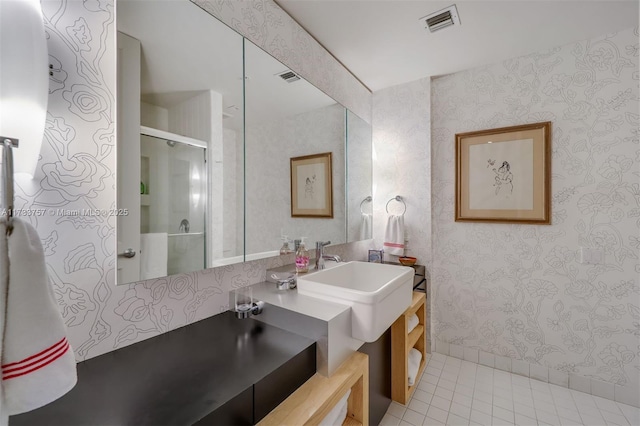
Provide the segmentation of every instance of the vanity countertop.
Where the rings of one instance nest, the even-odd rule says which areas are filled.
[[[352,309],[349,305],[336,303],[304,295],[298,293],[297,289],[289,290],[278,290],[275,283],[266,281],[253,285],[253,297],[264,302],[290,310],[319,320],[328,322]]]
[[[10,418],[10,425],[185,425],[194,424],[241,393],[250,388],[302,353],[315,353],[314,340],[251,319],[237,320],[232,312],[226,312],[198,322],[91,359],[78,363],[78,382],[74,389],[61,398],[42,408]]]

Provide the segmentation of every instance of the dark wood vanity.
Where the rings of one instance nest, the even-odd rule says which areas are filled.
[[[316,371],[316,343],[312,340],[251,319],[239,320],[229,311],[112,352],[78,363],[78,383],[68,394],[48,405],[30,412],[10,417],[10,426],[33,425],[192,425],[255,424],[313,375]]]

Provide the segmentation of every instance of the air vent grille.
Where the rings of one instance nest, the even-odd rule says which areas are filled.
[[[456,6],[454,5],[426,16],[419,20],[424,23],[426,28],[433,32],[455,25],[460,25],[460,21],[458,15]]]
[[[289,70],[284,71],[278,74],[277,75],[287,82],[290,83],[300,80],[300,77],[293,72]]]

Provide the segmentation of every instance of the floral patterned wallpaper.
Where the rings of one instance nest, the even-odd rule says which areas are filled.
[[[116,57],[114,0],[42,0],[51,69],[48,112],[41,157],[34,179],[18,177],[16,185],[16,208],[39,213],[25,218],[35,226],[43,242],[49,275],[68,330],[68,336],[78,360],[88,359],[227,310],[229,290],[265,280],[266,269],[293,262],[293,258],[275,258],[244,263],[115,287],[115,217],[108,212],[115,207],[115,63]],[[361,242],[330,248],[345,259],[362,259],[370,242]],[[105,209],[105,215],[87,215],[87,209]],[[289,26],[274,23],[274,33]],[[263,28],[270,29],[272,24],[266,23]]]
[[[433,249],[432,288],[436,303],[432,305],[435,339],[540,366],[618,386],[627,391],[637,399],[640,373],[640,184],[638,28],[634,28],[432,80],[432,147]],[[456,133],[543,121],[552,121],[552,226],[498,224],[454,223],[454,137]],[[604,252],[604,263],[593,265],[579,263],[578,247],[588,247]]]
[[[429,275],[431,260],[431,178],[429,166],[431,161],[430,112],[430,78],[425,78],[416,81],[378,91],[373,94],[373,130],[374,222],[373,231],[376,247],[381,249],[384,240],[387,217],[386,205],[389,200],[397,195],[402,196],[406,206],[405,214],[406,254],[418,258],[417,263],[426,266],[427,276]],[[429,318],[434,300],[431,296],[431,287],[429,279],[427,285],[427,318]],[[389,214],[399,214],[404,206],[392,200],[389,204]],[[427,332],[428,349],[431,349],[431,331]],[[395,256],[386,254],[385,259],[392,261],[397,261]]]

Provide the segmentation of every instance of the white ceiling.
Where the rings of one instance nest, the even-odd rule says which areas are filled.
[[[373,91],[430,76],[443,75],[593,37],[638,25],[639,0],[609,1],[529,1],[521,0],[499,1],[455,1],[462,24],[430,34],[418,19],[451,5],[454,1],[403,0],[274,0],[368,87]]]

